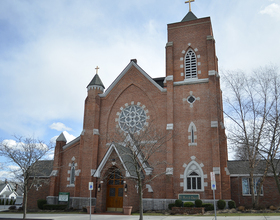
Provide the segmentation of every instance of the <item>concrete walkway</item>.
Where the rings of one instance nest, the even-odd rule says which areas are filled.
[[[64,220],[89,220],[90,218],[89,214],[28,214],[27,217],[29,219],[43,219]],[[215,217],[211,216],[144,216],[144,220],[215,220]],[[217,220],[279,220],[280,216],[237,216],[233,217],[219,216],[218,215]],[[112,215],[101,215],[93,214],[91,217],[92,220],[138,220],[139,216]],[[17,219],[22,218],[22,214],[8,214],[0,213],[0,219],[2,220],[6,219],[17,218]]]

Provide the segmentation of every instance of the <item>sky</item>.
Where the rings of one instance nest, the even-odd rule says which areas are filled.
[[[83,0],[0,0],[0,140],[14,140],[13,135],[35,137],[47,143],[55,139],[64,130],[69,140],[79,136],[82,130],[83,121],[84,101],[87,95],[87,86],[95,74],[95,67],[100,66],[99,75],[106,89],[132,59],[137,59],[140,66],[152,77],[158,77],[165,76],[165,47],[167,40],[167,24],[181,21],[187,13],[189,9],[184,0],[121,0],[115,1]],[[241,69],[249,73],[252,69],[271,64],[280,67],[280,0],[196,0],[192,4],[192,11],[198,18],[211,17],[220,71]],[[0,178],[6,175],[5,171],[0,171]],[[4,164],[4,159],[0,157],[0,166]]]

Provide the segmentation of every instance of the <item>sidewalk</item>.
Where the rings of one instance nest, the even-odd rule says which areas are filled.
[[[89,214],[27,214],[27,218],[30,219],[43,219],[64,220],[87,220],[91,219]],[[215,220],[215,216],[194,216],[188,215],[190,216],[144,216],[144,220]],[[217,216],[217,220],[279,220],[280,216],[229,216]],[[90,216],[92,220],[138,220],[139,216],[134,215],[130,216],[122,215],[100,215],[94,214]],[[6,219],[17,218],[17,219],[22,218],[22,214],[8,214],[0,213],[0,219],[2,220]]]

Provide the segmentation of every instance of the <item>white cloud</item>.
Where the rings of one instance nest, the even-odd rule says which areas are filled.
[[[48,127],[52,128],[50,129],[54,129],[58,131],[64,131],[66,130],[69,131],[73,130],[62,123],[60,122],[56,122],[58,123],[54,123]]]
[[[53,124],[55,130],[63,131],[67,130],[78,136],[82,129],[82,125],[84,109],[84,101],[87,95],[86,87],[95,74],[94,68],[98,65],[100,69],[100,77],[106,89],[124,68],[132,58],[136,58],[140,66],[152,77],[165,76],[165,64],[166,24],[180,21],[186,14],[189,6],[183,2],[172,2],[164,0],[159,4],[155,1],[146,0],[140,1],[131,1],[123,0],[106,2],[94,0],[67,1],[45,0],[35,1],[1,0],[0,13],[0,59],[0,95],[0,103],[4,103],[0,109],[0,138],[7,139],[7,135],[16,134],[27,136],[34,134],[41,139],[48,140],[56,134],[49,126],[52,122],[62,121],[65,127]],[[277,15],[279,3],[257,0],[245,0],[228,1],[201,0],[193,3],[192,8],[195,15],[199,18],[211,16],[212,23],[220,69],[250,68],[269,63],[275,63],[280,66],[278,53],[280,46],[277,38],[280,34],[279,21],[263,14]]]
[[[272,17],[276,18],[280,18],[280,5],[276,4],[277,3],[273,3],[267,6],[262,10],[259,12],[262,14],[267,14],[271,16]]]
[[[8,139],[10,140],[7,139],[5,140],[4,141],[3,139],[2,144],[8,146],[12,148],[17,146],[17,142],[14,140]]]
[[[0,172],[0,179],[3,180],[8,179],[9,180],[14,178],[13,172],[12,174],[10,171],[2,170]]]

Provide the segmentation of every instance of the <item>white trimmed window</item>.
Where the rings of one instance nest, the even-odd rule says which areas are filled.
[[[188,131],[189,135],[188,136],[189,142],[189,146],[195,146],[197,145],[196,141],[197,137],[198,136],[194,134],[198,131],[197,130],[195,125],[192,121],[189,126]]]
[[[251,195],[251,189],[250,185],[251,179],[249,178],[242,178],[242,194],[245,195]],[[256,196],[257,194],[257,189],[258,185],[260,182],[260,178],[258,177],[254,178],[253,177],[254,185],[254,192]],[[263,195],[263,186],[261,189],[261,195]]]
[[[186,79],[197,78],[197,61],[195,52],[191,49],[189,49],[186,54],[185,57],[185,77]]]
[[[70,176],[70,185],[74,185],[75,181],[75,164],[73,161],[71,165]]]
[[[203,172],[200,166],[197,162],[193,161],[189,163],[185,170],[184,175],[184,191],[204,191],[204,181]]]

